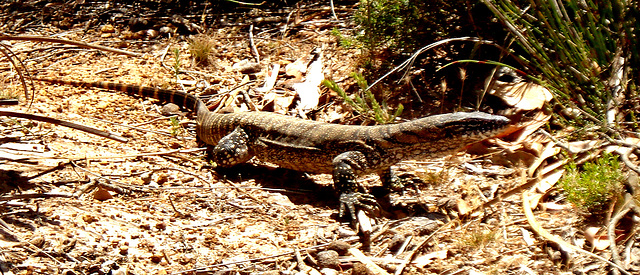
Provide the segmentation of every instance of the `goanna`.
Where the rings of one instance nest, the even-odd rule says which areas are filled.
[[[389,167],[403,160],[427,158],[441,156],[471,144],[493,136],[506,128],[510,121],[506,117],[478,112],[464,112],[436,115],[396,124],[369,126],[340,125],[306,120],[267,112],[247,112],[224,114],[212,113],[197,96],[180,91],[106,82],[85,82],[54,79],[38,78],[38,81],[82,87],[95,87],[125,93],[131,96],[152,98],[165,102],[170,102],[196,112],[196,136],[205,143],[213,146],[213,159],[220,167],[230,167],[247,161],[254,157],[262,161],[271,163],[283,168],[312,173],[328,173],[333,175],[334,187],[340,194],[340,216],[344,216],[346,209],[354,219],[356,207],[370,207],[376,202],[371,195],[359,191],[355,177],[376,172],[387,187],[393,185],[397,179]]]

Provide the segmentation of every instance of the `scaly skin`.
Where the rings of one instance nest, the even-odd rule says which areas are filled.
[[[262,161],[272,163],[283,168],[312,173],[332,173],[335,187],[340,194],[340,216],[348,209],[353,219],[356,206],[370,207],[376,201],[370,195],[361,193],[355,180],[357,176],[373,173],[379,174],[387,186],[393,185],[396,180],[389,167],[402,160],[429,158],[444,155],[499,133],[508,125],[510,119],[500,116],[477,112],[436,115],[396,124],[372,126],[357,126],[332,124],[306,120],[265,112],[249,112],[226,114],[218,114],[209,111],[201,100],[194,95],[179,91],[105,82],[86,82],[39,78],[38,81],[82,87],[95,87],[124,93],[134,96],[157,99],[164,102],[170,102],[196,112],[196,130],[198,138],[205,143],[213,146],[213,156],[219,166],[228,167],[245,162],[254,157]]]

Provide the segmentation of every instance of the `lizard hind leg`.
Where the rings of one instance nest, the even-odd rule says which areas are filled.
[[[220,142],[213,148],[212,153],[213,158],[217,165],[223,167],[230,167],[242,163],[247,162],[252,156],[249,149],[248,143],[249,137],[243,129],[238,127],[218,141]]]

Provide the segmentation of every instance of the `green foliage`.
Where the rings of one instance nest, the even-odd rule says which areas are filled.
[[[331,31],[331,34],[337,38],[340,46],[345,48],[349,48],[356,47],[357,43],[357,41],[352,37],[343,35],[338,29],[334,27]]]
[[[175,137],[176,137],[184,130],[182,127],[178,118],[174,116],[170,118],[171,130],[171,135]]]
[[[180,53],[179,49],[175,49],[173,50],[174,54],[174,62],[173,66],[174,72],[176,78],[180,74],[181,70],[180,67],[181,69]]]
[[[410,53],[423,46],[450,34],[457,27],[461,27],[459,23],[452,23],[457,22],[464,10],[468,5],[467,1],[459,0],[414,0],[360,0],[359,8],[354,15],[354,21],[360,27],[355,34],[356,39],[365,51],[365,55],[372,59],[383,51],[389,50],[392,55],[400,55]]]
[[[210,58],[215,49],[216,44],[214,40],[210,37],[206,35],[197,35],[192,37],[188,41],[189,51],[196,64],[201,65],[208,65],[210,61]]]
[[[623,176],[620,172],[620,164],[616,157],[609,154],[605,154],[594,162],[585,163],[582,167],[582,171],[579,170],[574,163],[568,165],[567,173],[561,179],[560,184],[567,196],[568,201],[585,210],[591,212],[597,212],[607,205],[609,201],[621,192]]]
[[[640,61],[638,37],[640,25],[637,19],[639,6],[637,1],[614,0],[610,1],[588,1],[576,0],[558,1],[536,0],[527,1],[503,0],[482,0],[493,12],[514,37],[524,54],[519,57],[525,60],[530,72],[541,75],[547,87],[554,91],[559,104],[564,108],[579,108],[599,122],[605,121],[608,105],[616,95],[627,96],[635,94],[638,78],[633,78],[627,83],[624,76],[637,74],[632,67]],[[569,119],[578,124],[585,124],[579,115]]]
[[[333,81],[329,80],[323,80],[323,85],[336,92],[339,96],[343,98],[347,104],[351,106],[356,112],[376,121],[378,124],[387,124],[393,122],[402,112],[404,107],[401,103],[394,113],[387,112],[387,105],[384,100],[381,105],[370,90],[366,90],[367,86],[367,82],[361,74],[355,73],[350,74],[356,81],[361,90],[364,91],[364,98],[359,95],[354,95],[353,99],[341,88]]]

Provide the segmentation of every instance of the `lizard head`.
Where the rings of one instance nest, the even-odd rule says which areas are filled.
[[[442,138],[463,139],[467,139],[477,141],[485,139],[496,135],[503,131],[509,125],[510,121],[509,119],[503,116],[495,115],[479,112],[460,112],[455,113],[432,116],[435,128],[443,135]]]
[[[458,112],[431,116],[404,123],[398,124],[399,131],[393,137],[396,142],[409,144],[422,143],[437,143],[448,148],[459,148],[467,145],[493,136],[503,131],[511,121],[503,116],[495,115],[479,112]]]

